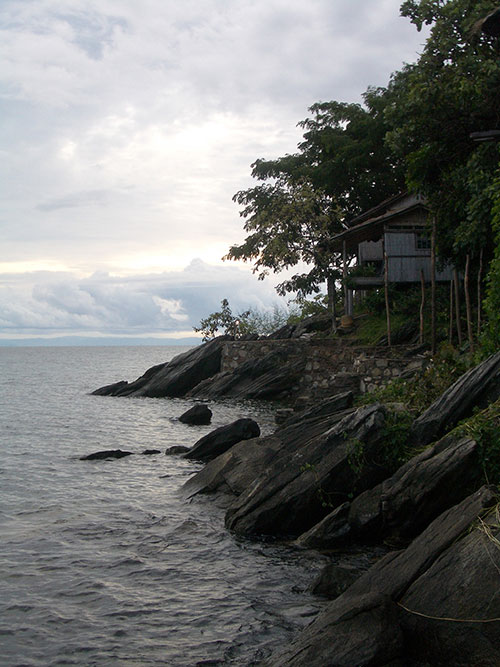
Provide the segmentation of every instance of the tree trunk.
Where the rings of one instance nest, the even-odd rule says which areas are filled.
[[[470,254],[467,254],[466,258],[466,262],[464,280],[464,287],[466,308],[467,328],[468,339],[471,352],[475,351],[474,350],[474,343],[472,323],[472,316],[470,295],[469,288],[470,257]]]
[[[425,288],[424,273],[422,268],[420,272],[421,284],[421,293],[420,316],[420,326],[419,343],[422,345],[424,341],[424,317],[425,295]]]
[[[389,298],[388,265],[388,258],[386,253],[384,253],[384,280],[385,302],[386,309],[387,327],[387,336],[388,346],[391,347],[391,330],[390,309]]]
[[[458,270],[455,267],[453,271],[454,279],[455,301],[455,313],[457,333],[458,345],[460,348],[462,344],[462,336],[460,318],[460,307],[459,284]]]

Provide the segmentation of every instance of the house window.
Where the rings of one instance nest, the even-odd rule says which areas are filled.
[[[417,250],[427,250],[431,248],[431,240],[429,236],[423,231],[419,231],[421,232],[416,232],[415,237],[415,244]]]

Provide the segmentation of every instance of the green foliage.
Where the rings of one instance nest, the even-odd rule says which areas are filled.
[[[194,331],[202,334],[204,342],[215,337],[218,333],[222,332],[223,334],[235,336],[239,333],[240,323],[248,317],[249,311],[244,312],[239,315],[233,315],[232,310],[227,299],[224,298],[221,302],[221,310],[213,313],[200,321],[200,327],[194,327]]]
[[[262,311],[252,308],[234,315],[227,299],[222,299],[221,304],[221,310],[213,313],[201,320],[199,327],[194,327],[194,331],[202,333],[204,341],[210,340],[220,333],[236,337],[240,337],[248,334],[267,335],[275,331],[287,323],[290,316],[290,311],[275,304],[271,312]]]
[[[278,272],[304,262],[310,266],[308,273],[298,273],[277,286],[278,293],[299,292],[302,296],[318,291],[317,286],[329,276],[340,279],[340,257],[329,249],[329,237],[343,229],[343,222],[388,196],[396,193],[403,185],[403,171],[400,163],[390,159],[390,152],[383,142],[387,128],[383,110],[389,102],[386,89],[372,88],[364,94],[364,106],[337,102],[317,103],[310,108],[312,116],[298,123],[305,131],[297,153],[273,160],[257,159],[252,166],[252,174],[261,184],[235,194],[233,200],[243,207],[239,215],[245,219],[244,228],[248,235],[242,244],[232,246],[224,259],[251,261],[261,280],[271,271]]]
[[[486,354],[490,354],[495,352],[500,349],[500,168],[492,188],[494,201],[492,212],[492,224],[495,241],[495,253],[491,263],[487,281],[487,293],[485,301],[485,308],[488,319],[482,342]]]
[[[397,97],[397,103],[387,109],[387,120],[392,127],[387,136],[389,145],[406,163],[408,184],[412,190],[426,195],[437,224],[438,253],[462,266],[465,252],[475,256],[480,248],[492,249],[490,209],[485,194],[498,164],[496,152],[491,145],[477,145],[469,138],[472,132],[498,128],[500,124],[500,41],[473,30],[474,25],[498,4],[497,0],[472,1],[468,0],[408,0],[401,5],[401,14],[407,16],[420,30],[424,24],[432,25],[431,34],[417,63],[404,68],[393,76],[389,88]]]
[[[443,345],[436,356],[431,360],[428,366],[414,377],[407,380],[397,379],[385,386],[371,393],[359,396],[357,400],[358,404],[364,404],[378,402],[391,402],[396,401],[405,404],[407,411],[415,416],[426,409],[465,372],[473,365],[473,359],[465,355],[461,355],[453,348],[447,345]]]
[[[466,435],[474,439],[479,444],[480,460],[481,466],[486,482],[492,484],[500,485],[500,398],[496,402],[492,403],[485,409],[477,412],[470,418],[461,422],[454,431],[457,435]]]
[[[321,294],[317,294],[311,300],[299,294],[293,299],[289,301],[291,312],[287,323],[296,324],[308,317],[316,315],[327,315],[327,305],[328,299],[327,295]]]

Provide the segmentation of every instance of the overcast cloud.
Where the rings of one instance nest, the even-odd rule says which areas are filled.
[[[272,282],[258,282],[247,267],[219,262],[230,245],[245,238],[232,194],[251,185],[249,164],[259,157],[275,157],[294,151],[301,134],[295,123],[307,116],[307,107],[318,100],[358,101],[368,85],[386,85],[391,72],[415,60],[424,39],[407,20],[399,17],[399,0],[182,0],[3,0],[0,6],[1,179],[0,336],[80,333],[151,334],[188,332],[226,296],[238,308],[248,305],[265,308],[277,301]]]

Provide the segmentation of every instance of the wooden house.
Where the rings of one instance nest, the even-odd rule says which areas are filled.
[[[431,237],[428,208],[422,196],[403,193],[386,200],[351,221],[349,228],[333,237],[333,250],[344,254],[344,267],[347,267],[347,257],[355,256],[357,261],[355,269],[350,274],[346,296],[346,313],[351,314],[352,308],[352,291],[381,287],[386,282],[400,284],[420,283],[422,274],[425,282],[431,282]],[[435,277],[436,281],[449,281],[452,277],[452,267],[447,267],[436,270]]]

